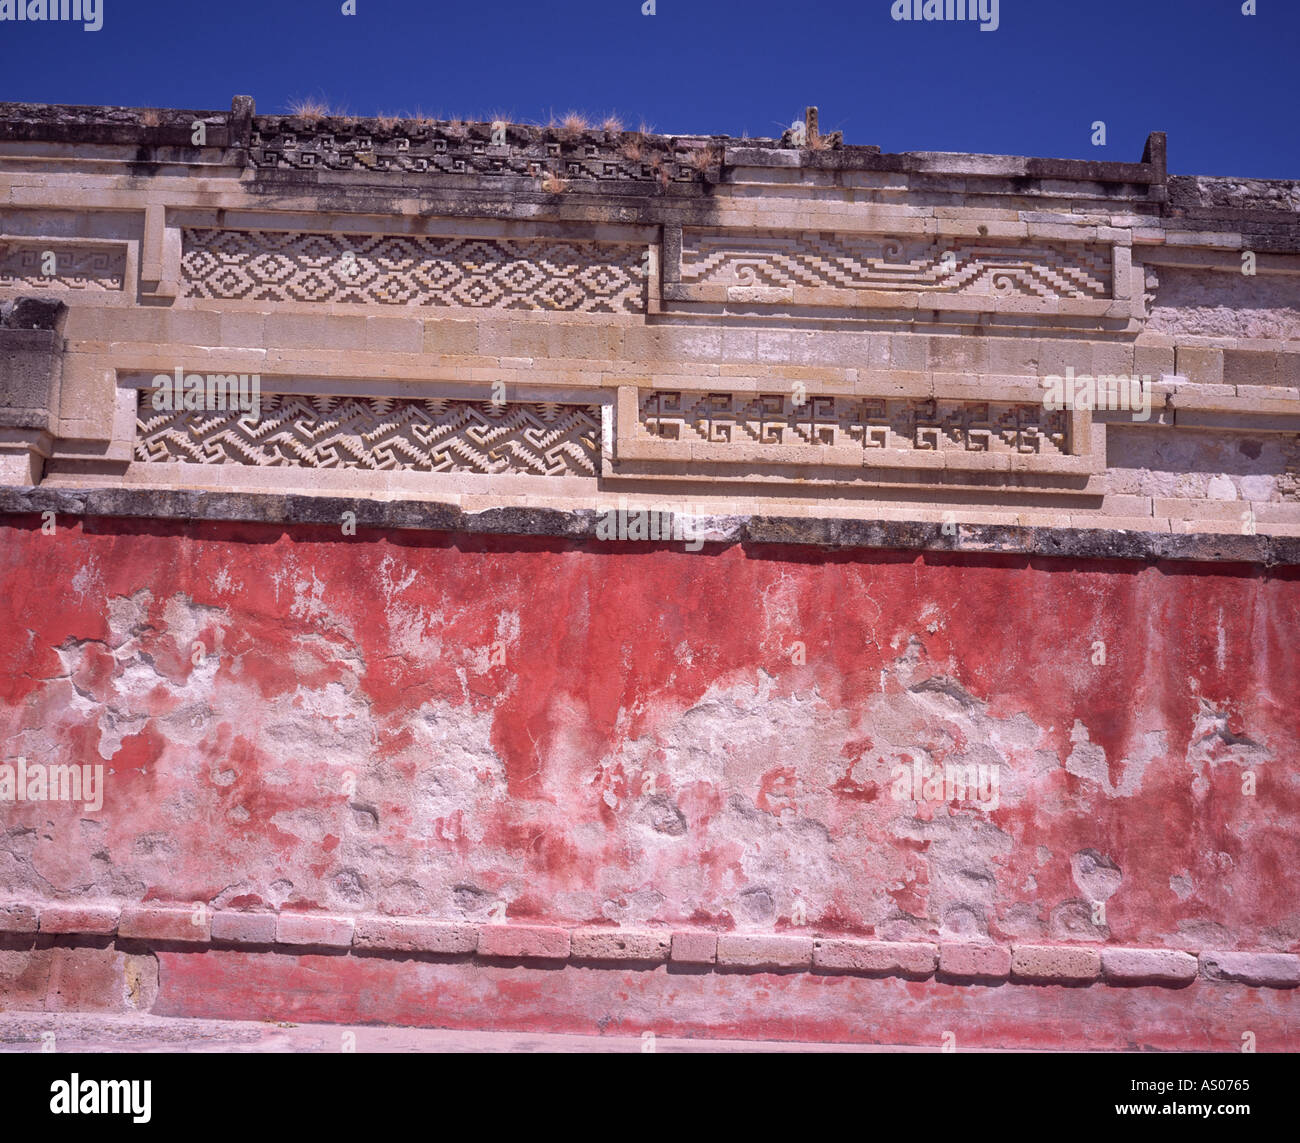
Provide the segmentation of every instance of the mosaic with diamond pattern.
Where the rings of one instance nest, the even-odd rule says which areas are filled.
[[[186,297],[224,300],[377,304],[603,313],[644,312],[645,306],[644,246],[552,240],[340,235],[288,232],[185,229],[183,237],[182,275]]]

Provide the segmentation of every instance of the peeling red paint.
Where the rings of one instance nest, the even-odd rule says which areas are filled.
[[[6,639],[0,642],[0,740],[5,756],[106,765],[107,803],[93,819],[62,804],[4,806],[4,823],[51,829],[8,834],[0,888],[12,894],[135,896],[140,885],[159,898],[483,917],[500,901],[513,917],[770,929],[803,900],[810,928],[894,937],[976,931],[997,937],[1295,949],[1300,933],[1290,873],[1300,865],[1300,702],[1300,574],[1295,569],[1027,560],[1017,557],[738,547],[688,553],[665,546],[415,534],[341,537],[331,529],[113,521],[61,523],[54,537],[10,520],[0,555]],[[898,800],[896,768],[991,764],[1001,766],[1000,803]],[[1109,865],[1081,874],[1076,855],[1096,851]],[[1088,920],[1101,898],[1105,922]]]

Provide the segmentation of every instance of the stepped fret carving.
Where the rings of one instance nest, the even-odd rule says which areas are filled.
[[[865,450],[896,450],[992,452],[1050,455],[1069,455],[1067,413],[1045,410],[1041,405],[1013,403],[811,396],[798,405],[790,395],[696,394],[662,390],[646,393],[640,398],[638,436],[685,443],[746,444],[753,446],[856,446]]]
[[[38,289],[65,289],[91,291],[119,291],[123,289],[125,270],[125,248],[61,246],[45,244],[17,244],[0,241],[0,289],[27,287]]]
[[[1112,276],[1110,250],[1058,244],[1004,246],[985,241],[929,239],[917,240],[838,234],[729,235],[687,231],[683,232],[681,280],[684,285],[717,285],[738,288],[830,288],[868,290],[898,290],[1040,298],[1104,299],[1110,296]]]
[[[240,411],[154,411],[152,390],[141,390],[135,456],[138,461],[295,467],[541,475],[593,475],[596,471],[600,434],[599,406],[548,403],[494,403],[459,400],[412,400],[262,395],[260,417],[253,423]]]

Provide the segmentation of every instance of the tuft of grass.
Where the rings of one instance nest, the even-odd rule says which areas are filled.
[[[653,134],[653,128],[642,121],[638,130],[630,133],[630,137],[623,142],[620,151],[624,158],[634,162],[641,161],[644,157],[647,147],[647,136]]]
[[[621,134],[624,128],[622,120],[615,114],[611,114],[605,118],[601,124],[601,128],[606,134],[613,135]]]
[[[651,159],[650,166],[652,173],[662,187],[666,189],[672,180],[662,152],[656,152]]]
[[[814,151],[823,151],[831,149],[832,142],[830,135],[824,135],[820,133],[809,138],[806,143],[807,149]]]
[[[316,122],[334,114],[326,102],[312,97],[289,101],[289,111],[292,116],[304,119],[309,122]]]
[[[692,151],[688,160],[692,168],[702,174],[719,163],[721,155],[720,150],[715,146],[711,145],[707,147]]]
[[[562,137],[567,140],[573,140],[591,129],[591,124],[583,115],[576,111],[569,111],[558,127]]]
[[[151,128],[155,128],[161,125],[162,121],[162,115],[159,110],[150,108],[141,112],[140,121],[143,126]]]
[[[435,118],[425,113],[422,108],[417,107],[413,113],[406,118],[412,131],[424,132],[429,130],[434,125]]]
[[[383,131],[390,132],[395,128],[400,120],[400,116],[381,113],[375,117],[377,125]]]

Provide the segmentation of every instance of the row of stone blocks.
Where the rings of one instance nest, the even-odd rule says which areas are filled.
[[[1183,985],[1200,976],[1208,980],[1278,988],[1300,987],[1300,955],[1271,952],[1209,951],[1190,952],[1170,949],[961,942],[898,942],[786,934],[718,933],[700,930],[639,930],[435,921],[408,917],[238,912],[150,905],[119,907],[49,903],[39,909],[27,904],[0,905],[0,933],[111,937],[157,943],[347,950],[375,953],[409,953],[505,959],[653,965],[659,963],[754,971],[813,971],[991,983],[1009,980],[1030,983]]]

